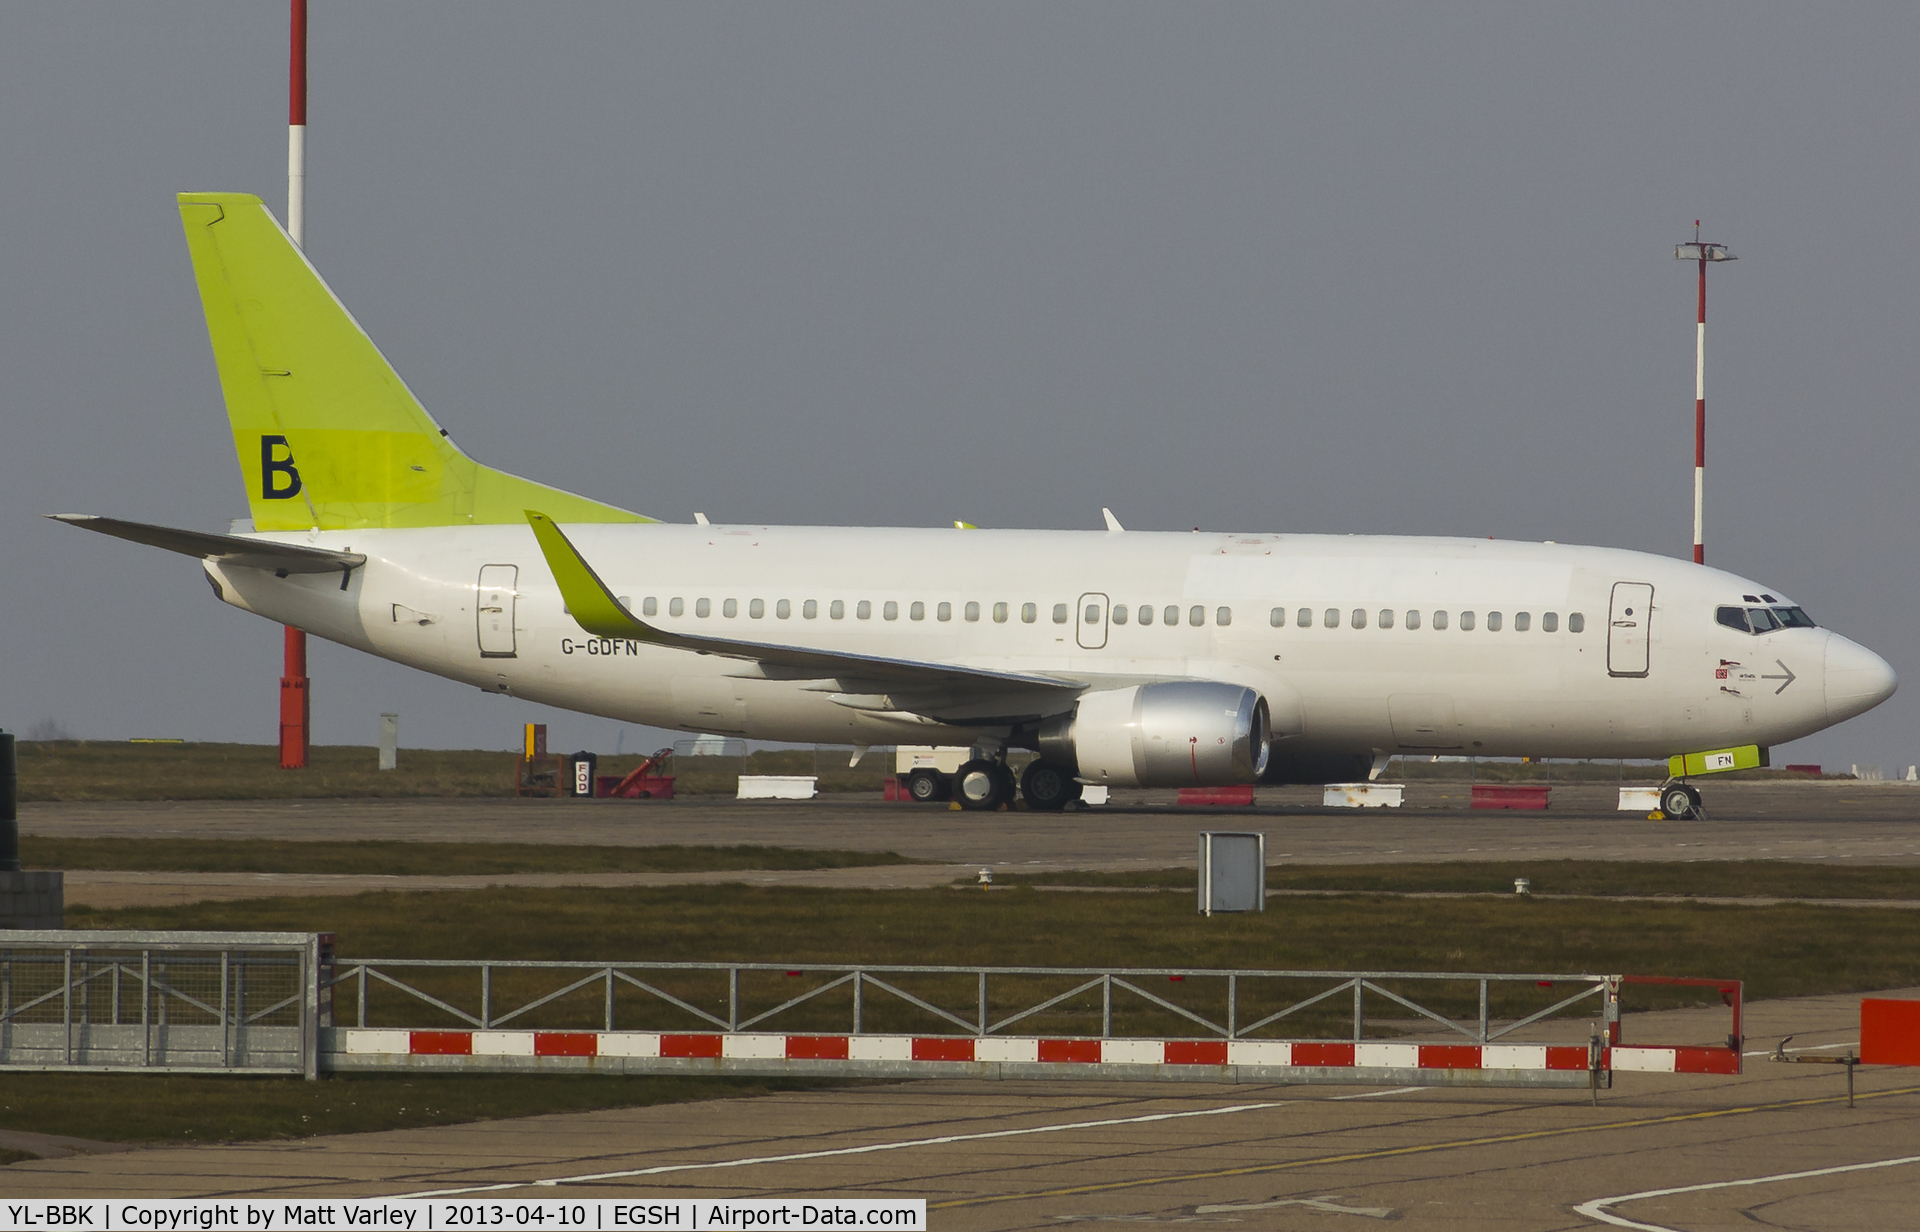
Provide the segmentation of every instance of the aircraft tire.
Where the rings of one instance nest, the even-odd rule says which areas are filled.
[[[1022,777],[1020,788],[1021,794],[1030,808],[1042,811],[1060,811],[1082,796],[1083,787],[1064,766],[1045,760],[1036,760],[1027,767]]]
[[[945,775],[937,771],[921,768],[909,772],[905,779],[906,790],[910,799],[916,802],[927,803],[948,799],[952,793],[952,784]]]
[[[1005,801],[1004,789],[1006,774],[995,762],[984,759],[976,759],[963,764],[952,778],[952,797],[964,810],[977,811],[991,810]]]
[[[1696,813],[1699,797],[1696,791],[1686,784],[1671,784],[1662,790],[1660,798],[1660,811],[1670,818],[1681,819],[1692,818]]]

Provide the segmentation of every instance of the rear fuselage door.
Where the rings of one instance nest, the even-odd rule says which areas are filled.
[[[516,656],[515,613],[517,594],[517,566],[489,564],[481,568],[477,588],[477,623],[479,648],[482,658],[503,658]]]
[[[1650,625],[1652,610],[1653,585],[1618,581],[1613,587],[1608,633],[1608,669],[1611,676],[1644,677],[1648,675],[1650,662]]]
[[[1103,593],[1087,593],[1079,597],[1075,618],[1077,642],[1082,649],[1103,649],[1107,643],[1109,612],[1108,596]]]

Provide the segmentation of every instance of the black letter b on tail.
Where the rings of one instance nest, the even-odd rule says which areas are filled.
[[[262,435],[261,442],[262,497],[269,500],[290,499],[302,491],[302,481],[292,459],[292,453],[286,437],[278,435]],[[284,456],[276,457],[276,448],[285,452]],[[284,475],[284,484],[280,479]]]

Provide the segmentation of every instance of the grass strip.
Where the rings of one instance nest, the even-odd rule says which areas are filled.
[[[351,1075],[315,1082],[286,1078],[185,1075],[97,1075],[62,1073],[11,1073],[0,1076],[0,1129],[78,1137],[95,1141],[193,1143],[289,1138],[444,1125],[547,1114],[730,1098],[841,1085],[833,1081],[665,1076],[610,1080],[603,1076],[491,1075]],[[0,1165],[35,1156],[25,1152],[0,1152]]]
[[[1920,911],[1795,905],[1745,907],[1684,903],[1556,901],[1510,895],[1485,899],[1270,899],[1265,913],[1200,917],[1182,897],[959,892],[952,890],[837,890],[728,884],[624,889],[521,889],[284,898],[69,912],[69,925],[102,928],[332,931],[343,959],[354,957],[1047,966],[1610,972],[1745,979],[1752,997],[1800,996],[1920,985]]]
[[[1920,900],[1920,867],[1835,865],[1764,860],[1735,861],[1647,862],[1515,859],[1507,861],[1358,865],[1274,865],[1267,870],[1268,890],[1418,893],[1512,893],[1515,877],[1528,877],[1534,895],[1725,897]],[[1118,872],[1072,871],[995,874],[996,885],[1163,888],[1197,892],[1197,871],[1189,867]]]
[[[21,838],[21,858],[28,868],[185,872],[303,873],[414,876],[492,875],[518,873],[665,873],[752,870],[803,870],[896,865],[922,862],[891,852],[797,849],[757,845],[624,847],[494,843],[464,844],[371,840],[331,843],[275,840],[62,838],[29,835]]]
[[[19,800],[23,802],[130,800],[238,800],[240,799],[513,797],[516,751],[401,749],[396,770],[379,771],[377,749],[363,746],[313,746],[307,769],[292,774],[279,768],[277,746],[211,743],[130,743],[65,740],[18,743]],[[890,756],[871,752],[857,768],[846,765],[850,750],[762,750],[745,757],[675,757],[666,772],[674,776],[676,793],[733,795],[741,774],[816,774],[819,792],[880,792],[883,779],[892,773]],[[640,753],[601,756],[598,764],[601,775],[625,775],[643,761]]]

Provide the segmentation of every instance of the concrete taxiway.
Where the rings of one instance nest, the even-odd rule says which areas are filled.
[[[606,886],[666,885],[695,880],[876,888],[942,885],[986,867],[1015,873],[1077,868],[1113,871],[1193,865],[1197,830],[1250,829],[1266,832],[1270,861],[1317,864],[1464,861],[1768,859],[1863,864],[1920,864],[1920,785],[1824,782],[1734,782],[1711,786],[1709,821],[1658,821],[1613,810],[1611,786],[1561,786],[1548,812],[1467,811],[1462,784],[1414,783],[1402,810],[1340,810],[1319,808],[1317,789],[1263,789],[1257,808],[1175,809],[1172,792],[1125,792],[1112,807],[1055,814],[1020,811],[971,813],[857,797],[823,797],[807,802],[744,802],[705,796],[662,802],[482,799],[120,802],[22,805],[22,831],[45,836],[541,843],[610,845],[737,844],[894,851],[930,864],[808,871],[693,874],[530,874],[464,877],[381,877],[223,873],[135,873],[74,870],[66,874],[67,901],[105,908],[290,894],[349,894],[374,889],[455,889],[498,884]]]
[[[1848,1108],[1841,1066],[1769,1062],[1760,1043],[1791,1033],[1796,1055],[1834,1055],[1857,1038],[1857,998],[1821,997],[1753,1004],[1748,1021],[1754,1053],[1738,1078],[1621,1074],[1593,1107],[1584,1091],[1111,1084],[920,1082],[276,1143],[162,1149],[20,1163],[0,1172],[6,1196],[455,1196],[479,1202],[562,1196],[653,1197],[892,1196],[928,1198],[933,1228],[982,1231],[1084,1223],[1192,1223],[1279,1229],[1337,1227],[1359,1220],[1397,1220],[1410,1227],[1535,1230],[1601,1226],[1579,1206],[1655,1190],[1683,1190],[1604,1208],[1657,1227],[1909,1228],[1920,1205],[1920,1073],[1863,1069],[1856,1108]],[[1725,1012],[1694,1009],[1628,1020],[1628,1032],[1713,1031]]]

